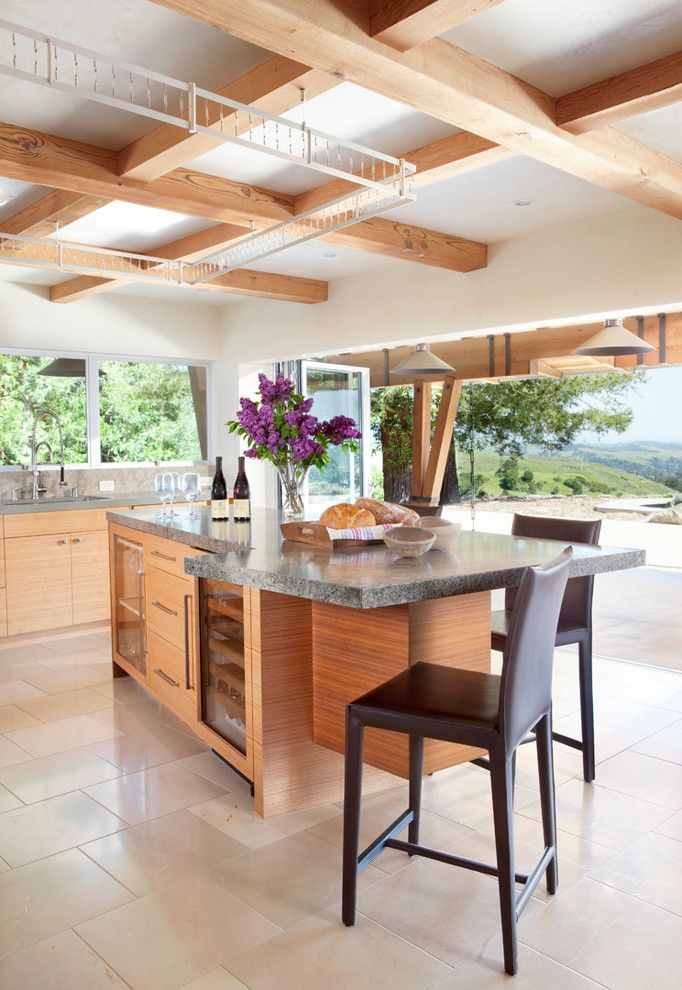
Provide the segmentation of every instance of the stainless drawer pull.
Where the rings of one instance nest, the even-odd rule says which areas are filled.
[[[177,617],[178,614],[176,610],[172,610],[157,600],[152,602],[153,606],[154,606],[166,614],[171,615]]]
[[[77,537],[70,541],[74,544],[80,544],[85,543],[85,538],[83,537]]]
[[[179,688],[179,683],[167,675],[163,670],[159,668],[155,668],[154,673],[156,674],[168,684],[174,687]]]
[[[176,562],[178,558],[163,553],[155,549],[151,551],[151,555],[158,557],[171,562]]]
[[[57,541],[57,545],[67,545],[69,542],[69,540],[67,539],[61,539]]]
[[[184,638],[185,660],[185,690],[191,690],[190,675],[190,650],[189,627],[189,603],[192,597],[189,593],[184,596]]]

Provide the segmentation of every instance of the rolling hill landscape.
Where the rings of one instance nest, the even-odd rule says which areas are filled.
[[[477,451],[475,457],[476,490],[480,497],[486,496],[535,494],[568,496],[592,493],[615,497],[623,496],[644,497],[652,495],[675,495],[682,491],[682,443],[631,442],[599,445],[580,444],[554,454],[529,450],[517,460],[501,458],[493,449]],[[457,457],[462,489],[468,489],[469,470],[468,453],[460,452]]]

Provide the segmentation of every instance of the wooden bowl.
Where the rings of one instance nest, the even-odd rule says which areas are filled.
[[[457,540],[461,531],[461,523],[453,523],[441,517],[431,516],[425,516],[414,522],[414,526],[435,533],[435,541],[434,546],[438,549],[450,549]]]
[[[402,556],[409,557],[418,557],[429,551],[433,546],[436,540],[436,534],[428,530],[419,528],[415,526],[399,526],[387,531],[384,535],[384,541],[388,548]]]

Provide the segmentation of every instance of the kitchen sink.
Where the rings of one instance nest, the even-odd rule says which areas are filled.
[[[37,499],[27,498],[4,500],[0,501],[0,505],[7,506],[34,505],[53,505],[69,503],[86,503],[96,501],[110,501],[112,496],[99,495],[75,496],[65,496],[45,497]]]

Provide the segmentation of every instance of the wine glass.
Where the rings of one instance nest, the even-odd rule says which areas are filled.
[[[169,493],[166,481],[168,475],[165,473],[156,473],[155,478],[154,487],[155,493],[161,502],[163,507],[161,518],[165,518],[167,515],[167,505],[169,497]]]
[[[168,495],[169,507],[169,516],[175,518],[176,514],[173,510],[173,502],[180,492],[180,477],[178,473],[174,472],[167,472],[164,476],[165,479],[164,484],[165,489]]]
[[[184,497],[190,504],[190,508],[189,519],[196,519],[200,516],[195,512],[193,503],[199,498],[200,492],[200,485],[199,474],[195,472],[192,472],[183,474],[182,481],[182,492]]]

